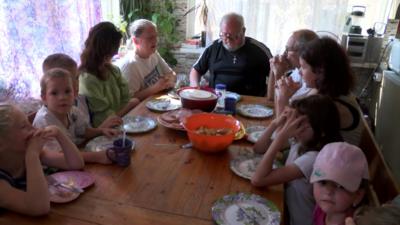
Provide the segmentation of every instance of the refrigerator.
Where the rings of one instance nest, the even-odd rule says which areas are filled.
[[[396,39],[391,46],[390,55],[388,63],[389,67],[388,70],[384,70],[375,113],[375,137],[377,142],[381,149],[385,159],[392,171],[397,181],[400,182],[400,40]]]

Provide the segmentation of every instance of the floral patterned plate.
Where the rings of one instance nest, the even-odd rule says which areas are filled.
[[[258,165],[262,158],[262,154],[258,154],[254,153],[251,147],[234,146],[230,146],[228,149],[232,156],[232,158],[230,162],[230,167],[233,172],[239,176],[244,178],[247,179],[251,179],[251,177],[254,173],[255,172]]]
[[[257,167],[261,160],[263,156],[263,154],[254,153],[252,147],[232,145],[228,148],[231,155],[230,168],[235,174],[243,178],[248,179],[250,180],[252,176],[255,172]],[[275,169],[281,166],[279,162],[275,160],[273,165],[273,169]]]
[[[262,135],[266,129],[268,127],[262,126],[252,126],[247,128],[246,127],[247,139],[247,140],[255,144]]]
[[[147,132],[155,128],[157,125],[156,121],[149,117],[137,116],[124,116],[123,119],[123,128],[126,132],[131,133],[142,133]]]
[[[150,100],[147,102],[146,103],[146,107],[150,109],[151,110],[162,112],[164,112],[174,110],[181,108],[181,103],[179,100],[170,98],[162,98],[158,97]]]
[[[254,104],[243,104],[238,106],[238,113],[244,116],[252,118],[265,118],[269,117],[273,115],[273,110],[270,108],[262,105]]]
[[[213,219],[217,224],[224,225],[280,225],[280,213],[274,203],[258,195],[246,193],[238,193],[224,196],[215,202],[211,210]]]
[[[113,146],[113,142],[117,139],[122,138],[122,135],[119,136],[110,138],[109,138],[105,136],[99,136],[89,141],[86,145],[84,149],[84,151],[93,152],[105,151]],[[125,138],[130,139],[128,140],[132,141],[132,150],[134,150],[135,146],[135,141],[128,137]]]

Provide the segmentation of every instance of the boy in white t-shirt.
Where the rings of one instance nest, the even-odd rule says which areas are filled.
[[[142,100],[161,91],[174,87],[176,77],[174,72],[159,54],[156,50],[157,48],[158,37],[156,25],[151,21],[144,19],[139,19],[132,23],[129,30],[132,38],[132,42],[135,46],[134,51],[128,52],[120,61],[116,63],[120,68],[124,77],[128,81],[129,87],[130,95],[141,100]]]

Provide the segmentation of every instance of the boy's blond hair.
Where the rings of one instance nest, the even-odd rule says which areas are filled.
[[[13,113],[13,107],[11,104],[7,103],[1,103],[0,106],[0,135],[3,136],[8,130],[11,126],[13,122],[12,111]]]
[[[62,53],[57,53],[55,54],[54,54],[47,56],[45,60],[43,61],[42,68],[43,73],[45,73],[49,70],[55,68],[61,68],[67,70],[71,72],[71,70],[77,70],[77,64],[74,59],[67,55]]]
[[[41,92],[41,96],[43,96],[46,94],[47,88],[47,82],[53,78],[69,78],[71,86],[72,84],[73,86],[73,78],[70,72],[64,69],[60,68],[55,68],[48,70],[42,77],[40,82]]]

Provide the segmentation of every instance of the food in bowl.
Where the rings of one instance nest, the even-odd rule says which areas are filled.
[[[213,91],[212,89],[199,89],[191,87],[184,87],[178,91],[178,96],[180,97],[182,105],[183,108],[192,109],[199,109],[203,111],[209,112],[213,111],[217,103],[218,97]]]
[[[192,144],[195,149],[206,152],[217,152],[225,150],[233,141],[236,133],[240,130],[240,122],[234,118],[235,117],[220,114],[208,113],[197,113],[199,114],[194,114],[186,118],[183,124],[184,127],[187,132],[188,137]]]
[[[219,136],[228,134],[232,133],[232,130],[229,128],[209,128],[205,126],[200,126],[202,127],[197,128],[195,132],[198,134],[208,135],[215,136]]]

